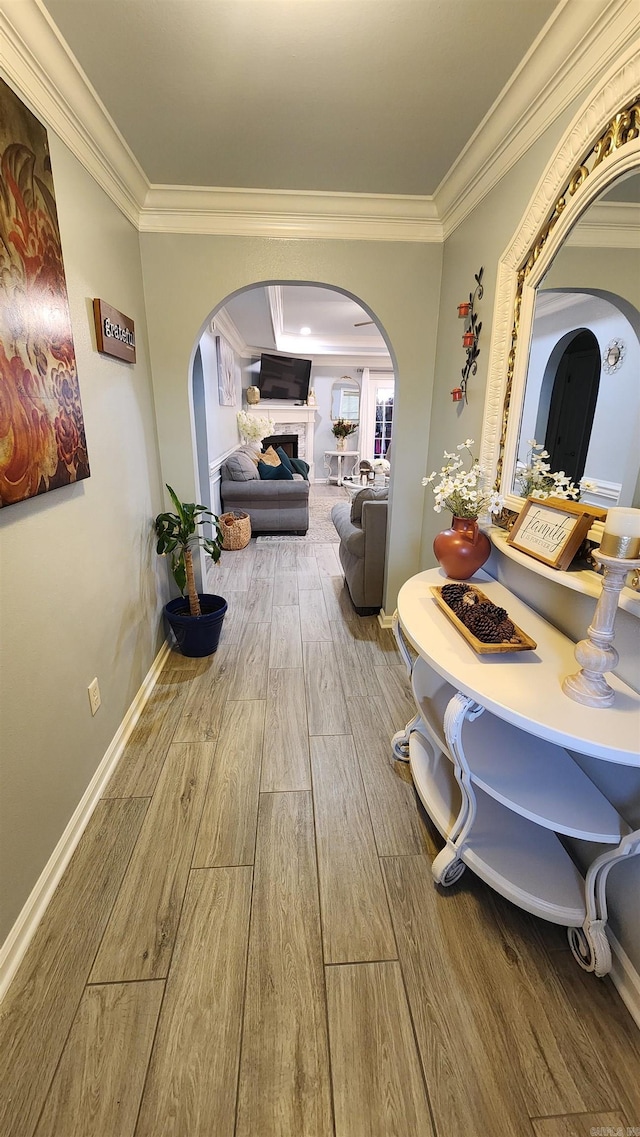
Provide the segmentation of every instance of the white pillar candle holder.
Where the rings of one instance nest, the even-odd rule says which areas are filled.
[[[604,673],[614,671],[620,657],[613,646],[615,617],[617,612],[619,596],[629,572],[640,567],[640,557],[613,556],[602,553],[602,546],[592,553],[595,560],[603,565],[604,571],[602,591],[597,604],[593,620],[587,631],[587,638],[576,644],[575,655],[581,670],[563,680],[562,689],[567,696],[584,705],[595,707],[609,707],[614,703],[615,691],[604,677]]]

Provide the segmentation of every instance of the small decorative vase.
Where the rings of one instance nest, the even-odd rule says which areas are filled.
[[[252,405],[257,405],[260,400],[260,389],[256,386],[249,386],[246,391],[247,404]]]
[[[336,437],[336,451],[344,451],[346,448],[346,438],[342,437]]]
[[[479,529],[477,520],[453,516],[452,527],[438,534],[434,541],[433,547],[435,555],[448,577],[457,580],[467,580],[487,561],[491,551],[491,544],[486,534]]]

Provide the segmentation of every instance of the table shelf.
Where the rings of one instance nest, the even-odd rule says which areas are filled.
[[[459,854],[459,859],[489,885],[506,898],[535,915],[564,926],[580,927],[585,919],[584,879],[555,834],[517,816],[481,791],[477,792],[477,814],[471,835]],[[449,831],[460,796],[451,764],[443,754],[436,755],[425,738],[417,731],[412,733],[410,743],[410,764],[417,792],[444,837]]]
[[[640,829],[633,832],[612,804],[577,764],[569,750],[625,765],[639,766],[640,696],[614,676],[617,704],[606,712],[573,704],[562,692],[561,678],[575,668],[574,644],[485,573],[476,574],[483,590],[538,642],[536,651],[496,656],[477,655],[436,605],[430,587],[447,581],[440,570],[429,570],[408,581],[399,593],[395,632],[410,673],[417,715],[393,740],[394,757],[409,761],[417,793],[447,843],[431,866],[438,884],[453,885],[467,866],[503,896],[539,917],[567,926],[572,952],[582,967],[603,976],[612,966],[607,934],[606,883],[612,865],[640,852]],[[563,845],[564,836],[604,846],[583,877]],[[405,645],[407,639],[419,654],[415,663]]]

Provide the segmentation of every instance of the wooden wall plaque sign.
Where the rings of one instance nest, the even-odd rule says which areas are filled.
[[[135,333],[134,321],[102,300],[95,298],[93,302],[97,347],[98,351],[130,363],[136,363]]]
[[[568,568],[594,521],[605,518],[606,511],[590,504],[550,497],[543,499],[528,497],[507,538],[507,543],[547,565],[560,570]]]

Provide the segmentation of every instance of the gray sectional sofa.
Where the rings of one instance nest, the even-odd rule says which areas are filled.
[[[345,580],[356,611],[359,615],[370,615],[379,611],[382,605],[386,546],[388,489],[364,489],[350,502],[338,502],[332,509],[331,517],[340,539],[339,556],[345,575]]]
[[[220,489],[223,512],[244,511],[250,515],[252,533],[291,533],[304,536],[309,526],[309,482],[298,474],[294,474],[292,480],[261,480],[255,463],[251,457],[240,449],[230,456],[221,468],[221,482]]]

